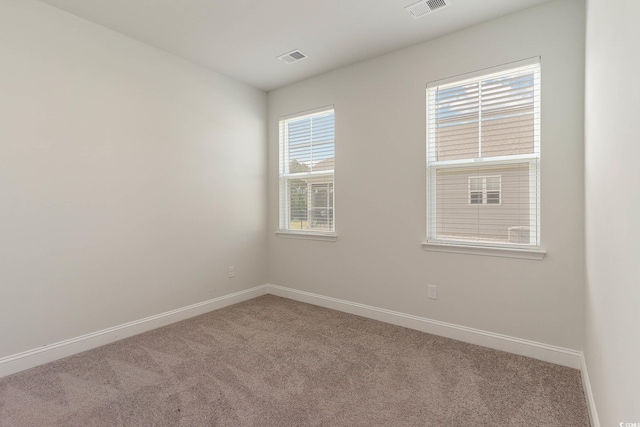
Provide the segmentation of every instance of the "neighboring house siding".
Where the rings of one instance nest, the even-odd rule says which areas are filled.
[[[508,241],[514,243],[529,243],[528,232],[530,224],[530,201],[526,191],[521,189],[529,187],[529,163],[504,166],[439,170],[436,178],[439,201],[437,208],[437,234],[439,239],[502,241]],[[470,196],[469,177],[501,176],[500,204],[470,204]]]
[[[482,139],[479,143],[480,135],[478,121],[480,116],[476,113],[463,118],[457,116],[449,120],[440,120],[438,131],[437,159],[441,161],[450,160],[471,159],[479,157],[490,157],[523,154],[532,154],[534,150],[534,119],[533,108],[521,108],[502,111],[496,111],[489,114],[485,113],[482,118]],[[496,118],[510,113],[511,117]]]

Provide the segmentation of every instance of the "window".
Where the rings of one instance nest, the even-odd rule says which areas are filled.
[[[469,177],[469,204],[500,204],[501,196],[501,176],[493,176],[489,177]]]
[[[538,58],[486,71],[427,84],[427,184],[428,190],[427,243],[499,247],[539,247],[540,236],[540,64]]]
[[[315,234],[331,234],[335,232],[334,209],[334,143],[335,129],[333,108],[324,108],[319,110],[281,119],[279,123],[280,139],[280,210],[279,214],[281,231]]]

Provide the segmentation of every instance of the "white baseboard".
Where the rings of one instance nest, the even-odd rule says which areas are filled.
[[[66,340],[42,347],[5,357],[0,359],[0,377],[50,362],[148,331],[215,310],[264,295],[268,292],[268,285],[263,285],[237,292],[138,320]]]
[[[581,352],[579,351],[550,345],[453,324],[398,312],[302,291],[271,284],[267,284],[268,293],[286,298],[365,317],[416,330],[465,342],[546,361],[552,363],[577,369],[581,369]]]
[[[599,419],[597,413],[595,402],[589,378],[587,366],[584,354],[581,354],[581,372],[583,387],[587,404],[591,427],[600,427]]]
[[[266,284],[249,289],[120,325],[9,356],[0,359],[0,377],[50,362],[192,317],[267,294],[271,294],[381,321],[473,344],[517,354],[561,365],[583,370],[583,381],[592,416],[597,420],[589,383],[581,352],[573,350],[471,328],[389,310],[270,284]],[[600,427],[597,423],[592,423],[592,427]]]

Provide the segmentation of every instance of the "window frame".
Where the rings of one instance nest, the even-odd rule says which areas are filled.
[[[465,253],[477,255],[505,256],[519,258],[542,259],[546,252],[541,248],[540,233],[540,161],[541,157],[540,142],[541,127],[534,125],[533,154],[523,154],[448,160],[436,160],[437,150],[435,138],[430,137],[430,130],[435,127],[435,116],[430,113],[433,88],[462,85],[468,82],[487,80],[494,74],[529,66],[538,66],[534,71],[535,80],[540,84],[542,66],[540,56],[523,60],[435,81],[429,82],[426,89],[426,141],[427,155],[426,164],[427,202],[426,223],[427,229],[426,240],[422,245],[424,249],[445,252]],[[536,191],[529,191],[531,216],[530,217],[531,241],[538,244],[514,244],[506,242],[486,242],[458,239],[446,240],[437,238],[437,199],[431,195],[438,170],[475,165],[483,167],[488,166],[501,166],[511,164],[526,164],[529,164],[529,174],[530,182],[537,187]],[[486,184],[483,183],[483,202],[472,206],[498,206],[503,204],[502,179],[500,179],[500,204],[486,203]],[[533,104],[534,123],[539,123],[541,102],[538,97]],[[468,205],[471,205],[471,179],[469,185]],[[537,91],[540,96],[542,86],[538,86]],[[490,175],[477,175],[482,178]]]
[[[334,104],[322,107],[283,116],[278,119],[279,139],[279,178],[278,229],[275,234],[280,237],[309,239],[314,240],[333,241],[337,239],[336,229],[335,184],[335,111]],[[326,115],[328,113],[333,113],[333,169],[325,171],[289,172],[290,160],[288,126],[290,122],[316,116]],[[327,200],[327,204],[332,206],[328,208],[318,208],[332,211],[332,218],[328,221],[333,227],[328,230],[299,229],[291,228],[291,209],[289,189],[291,181],[296,179],[304,180],[307,186],[306,200],[307,204],[307,227],[311,220],[311,214],[314,209],[311,205],[313,196],[310,192],[314,185],[331,185],[331,201]]]

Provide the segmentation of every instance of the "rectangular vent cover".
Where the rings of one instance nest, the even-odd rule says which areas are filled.
[[[433,11],[441,9],[450,5],[450,2],[447,0],[422,0],[418,2],[410,5],[405,8],[411,15],[415,19],[419,18]]]
[[[276,58],[286,64],[290,64],[307,58],[308,57],[299,50],[295,50],[279,56]]]

